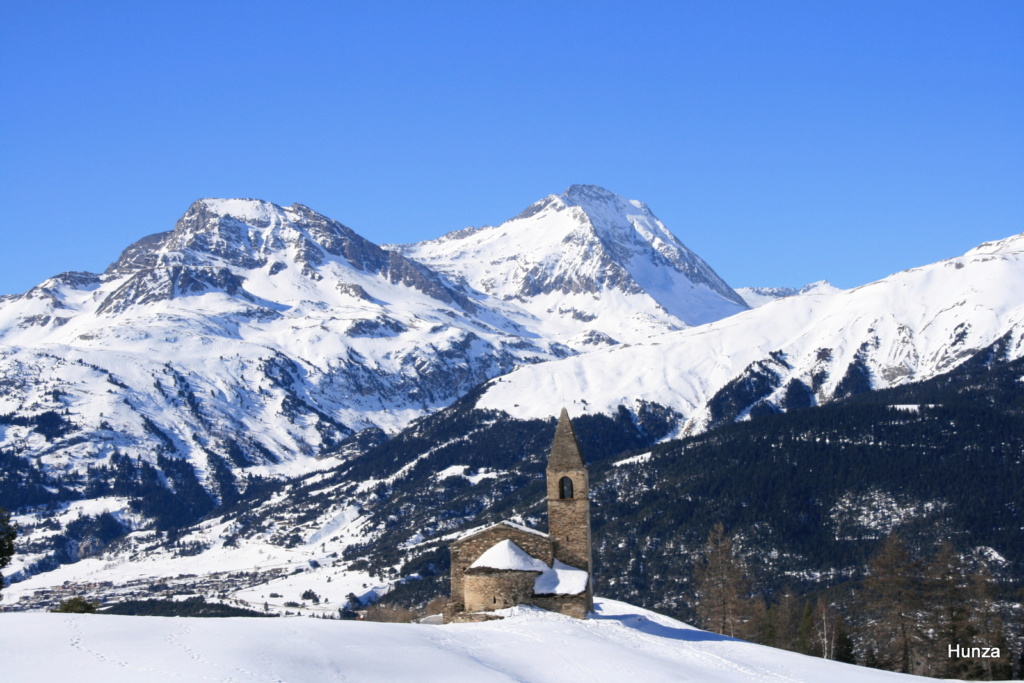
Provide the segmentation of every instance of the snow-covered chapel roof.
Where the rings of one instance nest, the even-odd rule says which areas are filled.
[[[470,569],[481,568],[504,570],[545,572],[550,569],[545,562],[533,557],[510,540],[505,539],[497,543],[486,551],[475,561],[470,565]]]
[[[548,569],[535,579],[534,586],[534,593],[538,595],[556,594],[561,595],[577,595],[584,592],[587,588],[588,580],[588,572],[565,564],[556,559],[553,563],[553,567]]]
[[[544,562],[530,555],[512,541],[506,539],[497,543],[486,551],[470,565],[470,569],[489,569],[511,571],[527,571],[540,572],[534,582],[534,595],[577,595],[586,591],[589,577],[588,572],[565,564],[556,559],[550,567]]]

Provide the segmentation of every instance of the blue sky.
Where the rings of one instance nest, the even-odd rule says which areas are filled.
[[[824,278],[844,288],[957,254],[979,243],[1024,231],[1024,3],[999,0],[704,2],[303,2],[297,8],[270,2],[38,2],[0,4],[0,293],[21,292],[61,270],[103,270],[129,242],[169,228],[197,197],[242,196],[309,205],[379,243],[423,240],[463,226],[499,223],[539,198],[577,183],[594,183],[643,202],[732,285],[798,285]]]

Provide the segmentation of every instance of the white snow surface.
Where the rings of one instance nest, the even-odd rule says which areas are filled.
[[[546,563],[530,555],[512,541],[506,539],[497,543],[486,551],[471,564],[469,568],[487,568],[499,570],[544,572],[550,569]]]
[[[452,477],[460,477],[465,479],[471,484],[475,484],[485,479],[497,478],[500,472],[484,469],[478,470],[476,474],[467,474],[468,466],[462,465],[453,465],[441,470],[434,475],[434,478],[439,481]]]
[[[577,595],[586,590],[589,575],[586,571],[567,565],[556,559],[551,566],[527,553],[512,541],[506,539],[497,543],[486,551],[475,561],[471,564],[470,568],[485,568],[510,571],[531,571],[540,572],[534,582],[534,593],[540,595]]]
[[[742,287],[735,290],[752,309],[779,299],[788,297],[814,293],[819,294],[836,293],[840,290],[824,279],[804,286],[800,288],[776,287]]]
[[[460,230],[431,241],[391,247],[509,304],[508,314],[528,330],[583,351],[619,342],[634,343],[665,332],[717,320],[745,309],[742,299],[698,256],[688,249],[641,201],[627,199],[593,185],[574,185],[561,195],[550,195],[501,225]]]
[[[540,595],[556,594],[561,595],[578,595],[586,590],[589,577],[588,572],[565,564],[555,558],[552,567],[546,568],[544,572],[534,580],[534,593]]]
[[[867,366],[874,389],[922,380],[949,371],[972,354],[1006,336],[1010,359],[1024,354],[1024,240],[1024,233],[968,252],[964,256],[897,273],[879,281],[853,289],[788,297],[708,324],[662,335],[646,343],[608,348],[515,371],[491,381],[476,407],[502,410],[520,419],[547,419],[567,404],[574,413],[613,414],[620,404],[633,409],[643,400],[671,407],[687,420],[683,433],[703,430],[708,418],[706,403],[716,392],[755,362],[765,363],[780,379],[773,398],[780,398],[789,382],[796,379],[811,387],[815,376],[826,377],[814,394],[816,402],[828,401],[855,359]],[[785,363],[770,360],[774,351]]]
[[[650,461],[653,452],[649,451],[644,453],[622,459],[612,463],[612,467],[618,467],[636,464],[640,464]]]
[[[467,537],[494,527],[501,525],[507,526],[514,529],[547,538],[548,534],[510,520],[504,520],[492,525],[485,525],[454,534],[450,538],[454,540]]]
[[[864,683],[934,680],[853,666],[761,646],[702,631],[675,620],[619,602],[598,599],[591,619],[579,620],[530,608],[511,608],[504,620],[445,626],[332,621],[302,618],[246,619],[207,619],[30,613],[0,614],[5,680],[32,683],[79,681],[83,683],[165,683],[232,682],[324,683],[330,681],[510,682],[613,681],[631,680],[714,683],[785,683],[833,681]]]

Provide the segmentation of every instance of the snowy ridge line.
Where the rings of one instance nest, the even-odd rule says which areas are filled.
[[[759,404],[785,409],[793,385],[803,405],[814,405],[834,399],[855,371],[863,375],[863,385],[877,389],[925,379],[947,372],[976,352],[1006,338],[1007,361],[1024,355],[1024,254],[1020,248],[1024,235],[999,242],[997,248],[913,269],[855,289],[788,297],[705,325],[662,335],[656,344],[635,344],[545,363],[542,367],[523,367],[488,384],[477,408],[503,411],[518,419],[538,419],[556,412],[561,395],[587,396],[586,403],[576,404],[576,411],[612,415],[621,404],[631,409],[640,400],[673,408],[685,418],[684,433],[703,431],[718,419],[709,404],[722,389],[740,392],[747,377],[763,376],[766,383],[762,394],[750,394],[749,402],[732,418],[741,417]],[[532,387],[533,401],[519,401],[517,388]]]
[[[503,611],[504,620],[443,626],[325,621],[318,619],[182,619],[82,615],[0,614],[11,651],[20,654],[6,664],[11,679],[31,683],[70,679],[128,681],[143,675],[149,683],[209,679],[228,671],[295,683],[318,683],[340,675],[366,682],[399,680],[492,682],[518,680],[546,683],[563,680],[566,665],[583,678],[596,681],[641,679],[655,683],[680,681],[680,677],[723,683],[807,683],[836,680],[852,683],[910,682],[935,680],[864,668],[747,643],[697,629],[664,616],[620,602],[597,598],[592,619],[579,620],[522,606]]]

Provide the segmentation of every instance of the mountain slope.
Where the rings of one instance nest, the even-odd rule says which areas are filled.
[[[826,281],[822,280],[804,286],[800,288],[778,287],[747,287],[737,288],[736,291],[750,308],[755,308],[782,298],[814,293],[837,293],[838,289]]]
[[[561,195],[550,195],[499,226],[457,231],[432,241],[395,247],[403,253],[470,284],[473,288],[515,303],[528,314],[518,320],[541,335],[575,346],[641,341],[660,333],[717,320],[747,308],[742,299],[703,261],[666,228],[642,202],[627,199],[594,185],[574,185]]]
[[[849,290],[787,298],[705,325],[664,335],[648,344],[608,349],[516,371],[490,382],[478,405],[483,410],[501,410],[523,419],[556,415],[564,402],[573,402],[576,413],[614,414],[620,405],[634,412],[641,401],[667,406],[679,414],[685,432],[696,432],[724,422],[796,407],[821,404],[859,392],[923,380],[948,371],[978,351],[1006,337],[1008,359],[1024,356],[1024,234],[981,246],[960,257],[898,273],[871,284]],[[527,391],[532,400],[521,400]]]
[[[527,310],[543,296],[581,296],[618,329],[653,331],[685,326],[651,297],[687,291],[714,302],[716,316],[743,308],[735,294],[662,226],[644,206],[597,188],[580,186],[536,204],[520,222],[520,238],[556,234],[572,213],[571,257],[533,269],[527,290],[482,292],[463,279],[371,243],[347,227],[299,204],[285,207],[253,199],[206,199],[195,202],[170,231],[151,235],[129,246],[103,274],[63,273],[0,303],[0,502],[10,507],[49,506],[48,515],[18,566],[22,578],[99,553],[127,532],[174,531],[246,500],[263,500],[275,488],[263,477],[284,478],[322,470],[371,450],[414,420],[446,406],[483,382],[526,364],[545,362],[578,352],[558,340],[565,319],[575,326],[565,338],[584,350],[613,340],[588,322],[591,313]],[[175,554],[181,549],[172,541],[163,549]]]
[[[46,413],[61,415],[62,429],[47,436],[13,424],[1,435],[7,447],[59,471],[83,473],[88,461],[105,462],[114,451],[153,461],[153,452],[190,459],[204,472],[211,457],[227,458],[234,467],[265,465],[334,453],[357,431],[371,427],[394,431],[416,416],[446,405],[477,383],[523,364],[551,359],[569,351],[541,339],[527,339],[517,324],[479,295],[454,285],[428,267],[372,244],[344,226],[300,205],[285,208],[257,200],[201,200],[192,205],[172,231],[150,236],[129,247],[104,274],[65,273],[0,304],[0,413],[29,417]]]
[[[603,202],[569,194],[510,224],[525,224],[549,211],[553,231],[570,214],[582,232],[569,231],[566,253],[582,259],[579,244],[590,245],[598,265],[584,273],[581,261],[545,261],[531,281],[507,261],[507,289],[482,290],[447,266],[437,268],[376,246],[303,206],[283,207],[253,200],[205,200],[194,205],[174,230],[136,242],[105,274],[67,273],[0,304],[0,502],[21,509],[22,544],[11,570],[24,580],[4,592],[5,603],[38,608],[56,596],[50,586],[84,587],[111,579],[117,591],[190,590],[198,583],[255,601],[261,588],[295,580],[291,573],[331,581],[336,608],[349,590],[363,597],[386,589],[436,591],[445,567],[445,535],[485,518],[518,515],[541,527],[539,474],[553,416],[567,403],[591,463],[598,466],[623,451],[649,448],[675,435],[707,433],[710,428],[786,410],[824,404],[954,371],[987,348],[1000,365],[1022,357],[1023,235],[979,247],[962,257],[897,274],[854,290],[791,297],[700,326],[664,332],[687,323],[656,306],[656,299],[632,265],[645,259],[655,265],[654,237],[633,244],[612,229],[641,231],[603,218],[594,206],[628,211],[616,197]],[[635,325],[615,307],[628,305],[653,313],[634,329],[661,336],[562,359],[587,331],[612,337],[590,323]],[[557,300],[580,305],[578,317],[558,307],[539,309]],[[483,241],[475,258],[502,244]]]

